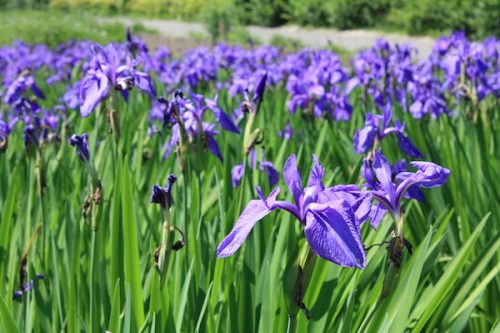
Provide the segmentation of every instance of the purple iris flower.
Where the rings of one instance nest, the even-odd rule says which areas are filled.
[[[390,164],[383,154],[377,149],[374,154],[372,165],[370,166],[366,158],[364,162],[364,176],[373,196],[378,202],[373,208],[371,213],[372,217],[371,226],[376,229],[387,211],[395,218],[396,222],[401,215],[401,203],[403,198],[408,191],[417,187],[428,188],[438,187],[445,184],[450,174],[450,170],[430,162],[410,162],[410,165],[418,169],[416,172],[408,172],[404,171],[395,175],[396,184],[393,181],[393,176]]]
[[[148,75],[135,69],[139,62],[137,59],[132,61],[128,54],[126,64],[122,64],[123,60],[116,45],[111,44],[104,48],[94,44],[93,48],[94,56],[91,63],[91,69],[88,70],[80,85],[80,99],[82,103],[80,107],[80,111],[83,117],[87,117],[90,113],[109,93],[111,88],[113,88],[121,93],[123,97],[127,100],[129,91],[136,86],[154,97],[156,94],[154,87]]]
[[[153,186],[150,202],[160,204],[163,209],[167,208],[169,209],[172,205],[172,198],[171,194],[172,186],[175,182],[177,178],[174,174],[169,174],[166,187],[161,187],[157,185]]]
[[[165,157],[169,156],[173,148],[177,146],[180,142],[182,135],[185,135],[188,143],[192,143],[200,137],[203,142],[204,146],[208,148],[212,153],[222,161],[223,158],[218,145],[214,138],[219,132],[215,129],[216,125],[202,120],[206,110],[212,110],[215,117],[222,128],[228,131],[239,133],[239,130],[229,115],[228,115],[217,105],[217,96],[212,100],[203,98],[203,96],[192,93],[190,94],[191,100],[186,100],[181,92],[177,91],[170,102],[163,98],[158,101],[166,107],[156,107],[153,111],[152,118],[161,118],[164,124],[169,121],[172,126],[172,132],[170,141],[167,146]]]
[[[395,133],[400,149],[405,153],[414,158],[422,158],[423,156],[417,148],[413,144],[408,137],[403,134],[405,125],[398,122],[399,121],[394,121],[394,126],[390,127],[389,126],[392,119],[392,109],[389,103],[384,108],[383,116],[369,113],[366,114],[365,124],[364,128],[356,130],[353,141],[354,151],[359,154],[365,153],[372,149],[375,143],[375,140],[382,141],[388,134]]]
[[[88,148],[88,135],[89,134],[85,133],[81,135],[78,135],[74,134],[70,137],[69,141],[70,145],[74,146],[76,149],[76,153],[79,158],[84,162],[88,162],[90,158],[90,154]]]
[[[366,210],[365,197],[359,196],[354,202],[353,198],[358,194],[349,186],[326,188],[323,183],[324,168],[320,165],[318,159],[314,155],[314,164],[306,187],[302,189],[301,178],[297,167],[295,155],[291,155],[286,162],[283,171],[285,181],[294,198],[295,203],[277,200],[280,188],[276,187],[266,199],[260,187],[256,187],[260,200],[252,200],[244,210],[230,233],[226,236],[217,249],[217,257],[224,257],[229,256],[239,249],[256,223],[276,209],[282,209],[293,215],[301,224],[304,228],[305,236],[314,252],[319,256],[334,263],[346,267],[364,268],[366,258],[359,230],[360,225],[368,216],[369,209]]]

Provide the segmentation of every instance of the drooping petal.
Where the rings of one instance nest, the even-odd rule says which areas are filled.
[[[429,188],[441,186],[445,184],[450,174],[451,173],[449,169],[440,166],[431,162],[419,162],[415,161],[410,163],[410,165],[418,169],[423,173],[425,177],[419,185],[420,186],[425,188]]]
[[[396,132],[396,136],[398,141],[399,146],[403,152],[410,156],[414,158],[423,158],[423,156],[419,150],[415,147],[408,137],[399,132]]]
[[[294,198],[296,204],[298,205],[300,201],[301,193],[302,195],[302,189],[301,178],[297,167],[295,154],[292,154],[285,163],[283,173],[285,181],[288,187]]]
[[[206,139],[208,143],[208,147],[213,154],[222,161],[223,161],[223,158],[218,145],[212,135],[208,135],[207,133],[206,138]]]
[[[410,162],[410,165],[419,169],[416,173],[403,173],[398,175],[398,179],[405,179],[397,186],[396,197],[399,201],[411,187],[416,186],[427,188],[439,187],[445,184],[450,174],[450,170],[442,167],[431,162]]]
[[[345,201],[337,201],[324,204],[310,204],[306,218],[305,235],[313,251],[319,256],[336,264],[346,267],[356,267],[362,269],[365,267],[366,257],[355,215],[348,203]]]
[[[222,128],[228,131],[236,133],[241,133],[239,129],[234,122],[231,117],[218,107],[216,107],[212,109],[217,121],[218,121]]]
[[[106,75],[102,73],[96,73],[94,77],[90,78],[82,84],[81,89],[80,96],[80,100],[83,101],[81,107],[80,105],[80,110],[82,117],[87,117],[95,108],[100,101],[106,97],[109,91],[110,87],[109,81]]]
[[[238,220],[232,230],[223,240],[219,245],[217,249],[217,258],[230,256],[239,249],[256,223],[270,213],[273,209],[267,207],[265,203],[261,200],[251,200],[238,219]]]

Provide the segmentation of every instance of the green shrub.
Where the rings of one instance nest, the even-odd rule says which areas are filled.
[[[340,29],[349,29],[363,27],[370,27],[379,23],[389,11],[392,4],[396,1],[386,0],[336,0],[334,3],[333,13],[334,11],[333,24],[334,26]]]
[[[290,0],[290,5],[288,11],[288,17],[291,22],[299,25],[322,26],[332,26],[334,22],[335,5],[334,1],[312,0]]]
[[[270,26],[276,26],[284,24],[287,22],[286,14],[289,7],[289,0],[233,0],[234,6],[237,9],[236,14],[239,22],[243,24],[248,24]]]
[[[206,28],[212,38],[213,43],[222,39],[227,39],[228,34],[231,30],[232,26],[236,24],[235,12],[235,8],[232,6],[230,1],[220,0],[210,4],[207,3],[204,8],[203,13],[204,13],[203,18]]]
[[[125,36],[125,30],[123,24],[98,24],[88,15],[80,13],[69,13],[52,10],[48,11],[16,10],[0,11],[0,28],[2,32],[0,35],[0,45],[7,44],[17,39],[25,41],[29,43],[43,43],[53,47],[61,43],[71,39],[82,40],[88,39],[101,43],[107,43],[111,41],[122,41]]]
[[[498,18],[498,13],[500,13],[500,1],[496,0],[487,0],[483,1],[457,0],[448,1],[444,0],[411,0],[404,2],[402,7],[398,9],[394,8],[388,16],[386,20],[388,24],[412,34],[419,34],[428,33],[441,34],[451,31],[460,30],[465,31],[467,35],[477,38],[482,38],[489,35],[500,35],[500,26]]]

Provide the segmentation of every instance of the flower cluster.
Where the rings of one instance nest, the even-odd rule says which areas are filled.
[[[366,264],[366,256],[360,233],[360,226],[369,219],[372,227],[376,228],[387,211],[397,219],[401,216],[401,202],[405,195],[417,187],[430,188],[444,185],[450,173],[449,170],[429,162],[412,162],[411,166],[417,168],[417,172],[407,172],[399,166],[400,170],[396,170],[397,185],[393,183],[391,167],[386,158],[377,149],[371,166],[366,159],[364,166],[364,175],[369,190],[361,190],[355,185],[339,185],[327,188],[323,183],[325,170],[316,157],[313,157],[313,166],[306,186],[302,187],[301,176],[298,170],[295,155],[291,155],[284,165],[283,175],[286,183],[294,199],[294,202],[276,200],[281,188],[277,187],[266,197],[262,192],[261,188],[257,187],[258,200],[252,200],[243,211],[232,230],[220,244],[217,250],[218,257],[230,256],[239,249],[256,223],[273,211],[278,209],[285,210],[297,219],[304,228],[304,234],[313,251],[319,256],[334,263],[346,267],[364,268]],[[376,200],[375,205],[371,205],[372,198]]]

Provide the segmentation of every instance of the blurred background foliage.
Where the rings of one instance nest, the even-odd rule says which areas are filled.
[[[405,32],[411,34],[426,34],[437,35],[456,30],[463,30],[472,38],[481,38],[491,35],[500,36],[500,22],[497,17],[500,12],[500,0],[333,0],[329,1],[317,0],[112,0],[0,0],[0,8],[34,8],[85,9],[105,15],[114,14],[141,15],[189,20],[204,20],[214,32],[228,34],[231,26],[246,24],[269,26],[277,26],[285,24],[294,24],[318,27],[332,27],[340,29],[369,28],[384,30]]]

